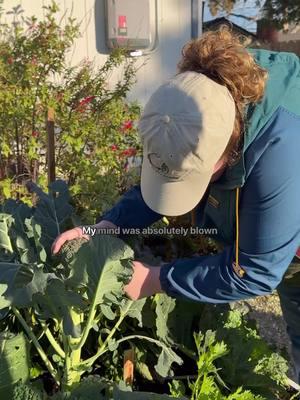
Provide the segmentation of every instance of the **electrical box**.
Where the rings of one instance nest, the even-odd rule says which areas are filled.
[[[137,50],[148,51],[155,49],[157,31],[156,4],[156,0],[106,0],[106,21],[107,43],[108,47],[112,49],[118,47],[126,48],[131,51]]]

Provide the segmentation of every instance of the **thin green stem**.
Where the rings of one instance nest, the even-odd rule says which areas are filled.
[[[49,342],[55,351],[60,357],[65,358],[65,353],[64,351],[54,337],[48,327],[45,323],[40,321],[42,328],[43,326],[44,332]]]
[[[119,343],[126,341],[133,339],[139,339],[146,340],[150,342],[154,343],[160,347],[165,348],[166,346],[162,343],[155,339],[146,336],[140,335],[130,335],[125,337],[124,337],[116,341],[117,344],[121,344]],[[95,355],[84,361],[81,365],[89,365],[93,363],[99,357],[109,350],[110,349],[106,348],[106,344],[108,337],[107,338],[101,347]]]
[[[153,343],[157,344],[160,347],[165,347],[164,344],[157,340],[150,337],[145,336],[141,335],[130,335],[125,337],[124,337],[116,341],[118,344],[125,341],[133,339],[141,339],[146,340]]]
[[[70,351],[69,346],[69,341],[68,341],[66,336],[63,334],[62,337],[64,350],[65,354],[64,367],[64,372],[62,380],[62,389],[63,391],[68,389],[68,372],[70,368],[70,362],[71,364],[69,352]],[[62,324],[62,321],[60,324],[60,328],[63,333]]]
[[[127,306],[124,311],[125,312],[122,312],[117,322],[114,327],[106,338],[102,345],[94,356],[93,356],[81,363],[81,365],[90,365],[94,363],[98,357],[104,353],[107,346],[109,342],[126,316],[130,308],[133,303],[133,301],[129,300]]]
[[[177,344],[177,349],[179,350],[187,356],[191,358],[192,360],[196,360],[198,359],[194,352],[188,349],[183,345],[181,344]]]
[[[58,385],[60,384],[60,380],[57,372],[48,358],[36,337],[24,319],[19,311],[19,310],[12,306],[12,310],[23,327],[25,331],[32,341],[32,342],[36,348],[41,358],[45,364],[50,374],[51,374],[55,381]]]

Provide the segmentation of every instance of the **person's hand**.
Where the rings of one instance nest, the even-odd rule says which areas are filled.
[[[160,283],[160,279],[159,279],[161,267],[157,266],[149,266],[138,261],[133,261],[133,273],[131,281],[125,286],[125,292],[129,298],[133,300],[137,300],[141,298],[150,296],[154,294],[163,292]]]
[[[76,227],[74,228],[64,232],[58,236],[55,240],[52,245],[51,250],[54,255],[58,253],[65,242],[68,241],[78,238],[84,238],[88,240],[90,239],[90,235],[83,234],[82,228],[80,227]]]
[[[90,239],[90,235],[84,234],[83,233],[82,227],[76,227],[74,228],[64,232],[57,237],[53,243],[51,249],[53,255],[57,254],[65,242],[68,241],[78,238],[83,238],[88,240]],[[116,228],[116,225],[115,225],[109,221],[103,220],[99,223],[92,226],[95,228]]]

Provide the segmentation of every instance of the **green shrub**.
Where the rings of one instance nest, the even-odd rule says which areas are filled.
[[[128,158],[138,156],[140,151],[135,124],[140,112],[138,105],[126,102],[126,96],[135,81],[135,65],[133,59],[127,58],[125,52],[120,50],[113,52],[102,66],[96,68],[90,60],[83,60],[78,66],[68,66],[66,58],[81,31],[79,25],[72,16],[67,17],[65,26],[59,22],[57,3],[45,7],[44,19],[39,21],[34,17],[24,18],[21,6],[13,8],[14,25],[0,24],[0,131],[1,135],[0,152],[0,199],[14,197],[30,203],[32,198],[26,191],[24,183],[28,180],[36,181],[43,189],[47,188],[47,136],[45,119],[49,109],[54,109],[55,137],[56,174],[67,181],[77,206],[89,222],[113,204],[127,185],[127,172]],[[117,70],[122,73],[114,86],[111,85],[111,75]]]

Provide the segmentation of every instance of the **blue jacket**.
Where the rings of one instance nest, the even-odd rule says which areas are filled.
[[[188,259],[178,259],[162,267],[160,278],[163,291],[174,297],[184,297],[197,301],[215,303],[224,303],[270,293],[280,282],[300,243],[300,59],[292,53],[279,53],[262,50],[250,50],[259,64],[268,70],[269,76],[266,90],[263,100],[257,105],[248,107],[243,154],[237,165],[227,169],[218,181],[210,184],[207,195],[196,207],[197,223],[200,227],[217,228],[219,237],[226,245],[222,253]],[[150,209],[143,200],[139,186],[135,186],[124,195],[121,199],[103,218],[112,222],[121,228],[127,227],[140,228],[146,227],[163,217]],[[238,253],[240,269],[235,267],[236,223],[236,188],[239,188],[239,238]]]

